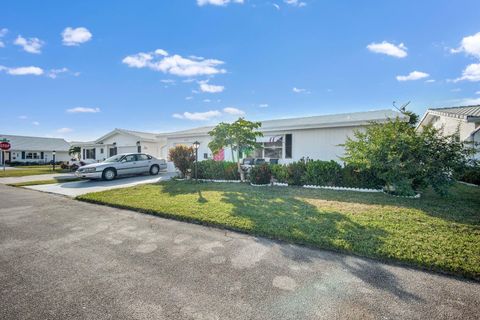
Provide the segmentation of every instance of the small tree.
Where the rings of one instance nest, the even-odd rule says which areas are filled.
[[[208,133],[214,138],[208,145],[214,154],[218,153],[223,148],[230,147],[232,151],[232,158],[234,153],[236,154],[237,168],[240,175],[241,181],[245,181],[245,175],[240,164],[240,152],[251,150],[262,146],[256,142],[256,138],[264,135],[262,133],[255,130],[261,127],[261,122],[253,122],[240,118],[231,124],[225,123],[221,123]]]
[[[193,162],[195,161],[195,157],[193,149],[194,148],[183,145],[179,145],[169,149],[169,159],[173,162],[175,166],[181,173],[182,177],[185,177],[187,172],[192,166]]]
[[[341,159],[348,164],[361,169],[370,169],[384,182],[387,189],[403,195],[412,195],[416,189],[432,186],[440,194],[445,194],[453,181],[452,176],[453,171],[467,161],[472,151],[454,135],[450,136],[443,136],[440,130],[427,126],[418,131],[409,123],[396,118],[382,124],[372,123],[363,131],[355,131],[354,138],[347,138],[345,145],[345,156]]]
[[[78,159],[80,158],[81,148],[80,146],[71,146],[68,152],[69,155],[72,156],[73,156]]]

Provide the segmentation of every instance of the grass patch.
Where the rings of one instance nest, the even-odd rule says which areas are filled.
[[[8,184],[7,185],[15,187],[21,187],[37,185],[43,185],[61,183],[79,181],[82,179],[76,178],[66,178],[64,179],[51,179],[45,180],[31,181],[23,182]]]
[[[55,172],[52,168],[52,165],[40,165],[36,166],[24,166],[14,167],[17,169],[5,170],[4,172],[2,167],[0,170],[0,178],[5,177],[18,177],[34,175],[48,174],[59,173],[67,173],[72,171],[59,168],[61,166],[56,166]]]
[[[480,188],[458,184],[453,187],[450,196],[443,198],[431,192],[424,193],[421,199],[405,199],[392,197],[384,194],[345,192],[296,188],[269,187],[255,188],[245,184],[195,183],[183,181],[170,181],[157,184],[144,185],[83,195],[76,199],[130,209],[176,219],[203,223],[276,239],[355,254],[387,261],[395,261],[428,269],[480,279]]]

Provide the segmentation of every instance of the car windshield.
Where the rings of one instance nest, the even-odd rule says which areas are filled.
[[[114,162],[118,162],[125,156],[121,155],[116,155],[114,156],[113,156],[103,161],[106,162],[111,163]]]

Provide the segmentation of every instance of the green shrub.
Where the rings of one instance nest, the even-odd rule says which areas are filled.
[[[369,169],[360,169],[355,167],[351,165],[347,165],[342,168],[342,186],[346,187],[361,188],[373,188],[375,189],[383,187],[383,182],[378,178],[373,170]]]
[[[300,162],[294,162],[287,165],[288,176],[288,180],[287,181],[289,185],[293,185],[302,186],[304,183],[304,179],[306,168],[306,164],[302,161],[298,161]]]
[[[337,186],[341,185],[342,173],[342,169],[341,165],[334,161],[325,161],[317,160],[315,161],[310,161],[306,163],[306,167],[305,176],[303,180],[305,184],[321,186]]]
[[[272,174],[271,169],[269,164],[265,163],[263,164],[254,166],[250,171],[249,176],[250,174],[250,182],[254,184],[268,184],[271,182]]]
[[[286,165],[274,164],[271,166],[272,175],[277,182],[284,183],[288,183],[289,175],[288,167]]]
[[[185,177],[187,172],[192,166],[192,165],[195,160],[193,149],[191,146],[177,145],[169,150],[169,159],[173,162],[175,166],[181,173],[182,177]]]
[[[220,161],[208,160],[198,162],[198,178],[201,179],[231,180],[239,180],[240,177],[237,168],[237,164],[233,162]]]
[[[476,164],[466,166],[459,170],[458,171],[455,175],[455,176],[457,180],[473,184],[480,185],[480,164],[476,163]]]

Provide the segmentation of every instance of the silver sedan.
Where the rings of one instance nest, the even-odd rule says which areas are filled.
[[[157,175],[159,172],[167,169],[167,165],[165,159],[157,159],[150,155],[139,153],[127,153],[125,154],[119,154],[109,158],[99,163],[90,164],[79,168],[75,173],[76,176],[80,178],[91,179],[97,179],[112,180],[119,176],[128,175],[136,175],[148,173],[152,175]]]

